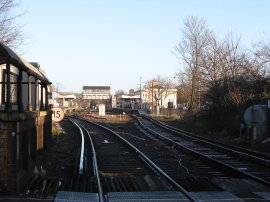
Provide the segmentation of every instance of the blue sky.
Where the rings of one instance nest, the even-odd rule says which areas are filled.
[[[228,32],[232,32],[237,36],[241,36],[242,44],[249,48],[254,41],[270,38],[270,28],[269,24],[270,14],[270,1],[266,0],[159,0],[50,0],[21,0],[19,10],[27,12],[21,20],[25,25],[23,30],[27,37],[26,43],[23,47],[23,57],[29,61],[37,61],[46,72],[47,76],[54,84],[61,83],[61,91],[68,91],[81,92],[84,85],[102,85],[111,86],[112,91],[121,90],[127,91],[131,88],[135,89],[139,87],[140,77],[142,77],[142,82],[151,79],[157,75],[172,77],[181,67],[176,58],[171,52],[173,48],[181,39],[181,31],[183,27],[183,22],[187,17],[194,16],[205,19],[209,28],[213,30],[219,38],[223,38]]]

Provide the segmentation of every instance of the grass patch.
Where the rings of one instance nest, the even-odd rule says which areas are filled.
[[[161,116],[151,116],[154,118],[160,121],[180,121],[183,119],[181,117],[177,116],[165,116],[159,115]]]
[[[59,135],[59,129],[56,124],[57,123],[52,123],[52,136],[56,136]]]

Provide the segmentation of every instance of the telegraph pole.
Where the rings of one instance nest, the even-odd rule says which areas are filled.
[[[152,81],[152,114],[154,114],[154,104],[153,97],[154,99],[153,91],[154,93],[153,86],[153,79]]]
[[[140,78],[140,109],[142,109],[142,95],[141,82],[141,76]]]

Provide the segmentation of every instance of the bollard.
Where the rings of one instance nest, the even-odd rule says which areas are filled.
[[[253,140],[256,140],[257,138],[257,128],[255,127],[253,127]]]
[[[239,129],[240,135],[240,141],[242,141],[242,130],[244,127],[243,123],[241,123],[240,126],[240,131]]]

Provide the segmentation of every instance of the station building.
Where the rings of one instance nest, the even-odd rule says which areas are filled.
[[[140,95],[132,95],[128,94],[124,94],[119,96],[116,98],[116,104],[117,108],[121,108],[134,109],[139,109],[140,107]]]
[[[76,95],[72,94],[63,95],[63,94],[58,93],[54,91],[52,91],[52,96],[50,100],[49,98],[49,104],[53,106],[58,106],[64,108],[78,108],[78,103],[76,101],[77,98]]]
[[[117,109],[118,108],[143,109],[148,111],[152,111],[152,107],[155,111],[157,107],[165,109],[173,109],[177,108],[177,89],[173,88],[169,88],[167,89],[155,87],[153,88],[143,89],[135,91],[130,91],[129,94],[125,94],[117,96],[115,101]]]
[[[101,104],[105,104],[105,106],[107,109],[112,107],[112,98],[110,90],[110,86],[83,86],[83,90],[82,95],[83,100],[88,102],[88,107],[90,107],[90,109],[96,109]]]
[[[150,109],[155,108],[158,106],[161,108],[176,108],[177,106],[177,89],[173,88],[168,88],[168,89],[156,87],[152,88],[151,88],[139,90],[135,91],[135,95],[141,97],[141,108],[147,110],[152,110]]]
[[[21,191],[21,185],[33,171],[36,162],[38,157],[38,153],[47,150],[50,142],[52,122],[51,115],[51,111],[48,104],[48,99],[50,96],[49,87],[51,83],[46,77],[39,67],[38,63],[30,63],[26,61],[19,56],[8,47],[1,43],[0,44],[0,129],[0,189],[10,192]]]

